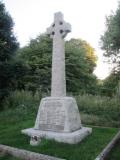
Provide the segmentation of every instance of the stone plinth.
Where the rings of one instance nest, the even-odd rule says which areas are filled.
[[[22,133],[27,135],[31,137],[37,137],[38,145],[41,138],[42,138],[54,140],[58,142],[61,142],[71,144],[75,144],[80,142],[87,136],[92,133],[92,129],[91,128],[83,127],[82,128],[76,131],[67,133],[54,132],[50,131],[45,131],[37,130],[33,128],[29,128],[29,129],[22,130]]]
[[[49,97],[41,99],[41,102],[37,116],[34,128],[40,130],[47,131],[64,132],[72,132],[77,130],[81,128],[82,127],[80,117],[79,111],[76,103],[75,99],[71,97]]]
[[[36,120],[34,128],[33,128],[22,130],[22,133],[26,134],[32,138],[34,142],[35,139],[33,137],[37,137],[37,141],[40,141],[41,138],[53,139],[59,142],[69,143],[72,144],[80,142],[80,141],[92,132],[92,130],[93,129],[89,128],[82,127],[80,117],[79,111],[76,103],[75,99],[71,97],[48,97],[42,99],[40,104]]]

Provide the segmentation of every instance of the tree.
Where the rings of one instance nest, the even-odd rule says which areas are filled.
[[[94,67],[96,66],[96,56],[95,56],[93,48],[87,43],[86,42],[79,39],[70,39],[72,40],[66,42],[65,50],[66,58],[66,71],[67,87],[67,91],[70,92],[79,92],[81,91],[92,92],[94,87],[95,87],[96,82],[96,78],[93,74]],[[18,58],[21,59],[28,65],[29,71],[24,81],[23,82],[26,89],[31,90],[32,90],[34,94],[37,88],[40,92],[48,92],[50,91],[51,81],[51,71],[52,41],[49,37],[43,34],[43,35],[38,36],[36,39],[32,39],[28,45],[18,50],[17,55]]]
[[[105,56],[109,59],[107,60],[113,64],[113,69],[110,75],[105,79],[104,84],[104,90],[105,94],[109,95],[110,96],[115,94],[116,92],[116,88],[120,79],[120,47],[120,2],[119,2],[117,10],[106,18],[106,30],[102,36],[101,37],[101,48],[105,51],[104,56]]]
[[[65,48],[66,56],[66,68],[67,86],[67,91],[70,92],[82,92],[93,93],[95,94],[96,81],[96,77],[93,73],[94,69],[96,65],[96,61],[97,59],[95,55],[94,50],[87,42],[80,39],[71,39],[71,40],[66,42],[66,50]]]
[[[24,88],[28,90],[31,90],[33,93],[33,95],[36,91],[37,89],[40,93],[43,92],[49,92],[50,88],[51,80],[51,59],[52,47],[52,43],[51,39],[46,36],[43,35],[39,36],[35,39],[31,39],[29,45],[22,48],[18,50],[17,55],[16,53],[17,58],[21,60],[26,64],[28,71],[24,78],[25,79],[20,81],[23,81]]]
[[[11,62],[12,58],[15,53],[16,49],[18,48],[18,44],[16,39],[13,33],[13,22],[11,17],[7,11],[6,12],[5,6],[1,1],[0,4],[0,103],[9,92],[11,88],[11,83],[13,75],[11,72],[12,63]]]
[[[104,92],[101,94],[108,96],[113,96],[119,93],[116,93],[120,91],[118,91],[119,87],[120,77],[120,72],[116,71],[118,72],[116,72],[113,70],[109,76],[105,79],[103,84],[103,88],[102,92]]]
[[[120,71],[120,1],[117,9],[115,13],[113,13],[106,18],[106,30],[102,36],[101,37],[101,47],[104,51],[105,49],[105,53],[104,55],[109,58],[110,61],[115,64],[116,70]]]

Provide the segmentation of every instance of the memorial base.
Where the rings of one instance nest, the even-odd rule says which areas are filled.
[[[40,143],[41,139],[42,138],[49,139],[53,139],[56,141],[71,144],[75,144],[79,142],[92,132],[92,129],[90,128],[83,127],[81,123],[80,115],[76,101],[73,97],[47,97],[42,99],[40,104],[35,123],[35,126],[32,128],[22,130],[22,133],[27,135],[31,137],[30,144],[34,146],[38,145]]]
[[[62,132],[72,132],[81,129],[82,127],[80,116],[80,115],[76,101],[73,97],[46,97],[41,100],[35,124],[34,129],[45,131]]]
[[[35,146],[38,145],[42,138],[54,140],[58,142],[61,142],[71,144],[75,144],[80,142],[87,136],[92,133],[92,128],[84,127],[82,127],[82,128],[76,131],[68,133],[62,133],[49,131],[45,131],[37,130],[33,128],[29,128],[29,129],[22,130],[22,133],[29,136],[30,138],[31,136],[30,144]]]

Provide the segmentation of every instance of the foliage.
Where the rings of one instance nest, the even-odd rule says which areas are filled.
[[[15,109],[13,108],[23,108],[21,107],[26,108],[33,108],[37,106],[38,106],[39,102],[41,98],[37,92],[35,93],[37,94],[33,95],[32,92],[24,91],[25,90],[19,91],[17,90],[13,92],[7,97],[6,98],[4,101],[4,105],[5,109],[11,108]]]
[[[8,95],[9,92],[12,84],[12,77],[13,75],[11,71],[12,65],[11,60],[13,56],[14,55],[17,48],[18,48],[18,44],[15,37],[13,33],[13,22],[11,17],[6,10],[4,5],[1,1],[0,4],[0,103],[6,95]]]
[[[104,89],[102,94],[107,96],[111,96],[118,95],[119,97],[118,93],[119,94],[118,88],[119,89],[120,76],[120,72],[116,72],[113,70],[109,76],[104,80],[103,85]]]
[[[93,71],[96,65],[96,57],[93,48],[86,42],[80,39],[72,39],[66,42],[66,68],[67,86],[67,91],[70,92],[80,92],[95,93],[96,81],[97,83],[95,75],[93,75]]]
[[[23,85],[25,86],[25,89],[32,90],[34,94],[35,93],[37,88],[40,93],[45,92],[49,94],[51,82],[51,65],[52,41],[48,36],[44,35],[39,35],[36,39],[32,39],[28,45],[18,50],[17,55],[17,57],[23,61],[28,67],[28,73],[23,81]],[[96,57],[93,48],[86,42],[79,39],[70,39],[72,40],[66,42],[66,46],[65,50],[66,54],[66,71],[67,87],[67,91],[70,92],[79,92],[81,89],[81,92],[92,92],[94,89],[96,85],[96,78],[93,74],[94,67],[96,66]]]
[[[116,91],[116,95],[119,99],[120,97],[120,82],[119,80]]]
[[[79,95],[75,96],[80,112],[83,124],[97,125],[101,126],[118,127],[120,126],[120,108],[119,97],[111,97],[113,98],[107,97],[95,96],[87,94],[82,94],[84,95]],[[38,92],[34,96],[30,91],[15,91],[5,99],[4,106],[7,115],[8,113],[13,114],[11,117],[10,121],[13,121],[12,117],[15,115],[16,121],[20,117],[22,119],[26,117],[27,119],[28,117],[28,115],[35,118],[36,113],[38,108],[41,97]],[[10,109],[12,109],[10,112],[6,111]],[[3,117],[5,116],[3,113]],[[19,113],[19,117],[18,116]]]
[[[111,63],[112,62],[114,67],[111,73],[104,81],[103,88],[106,88],[103,91],[103,95],[105,95],[112,96],[116,94],[116,89],[117,91],[118,84],[120,80],[120,2],[119,2],[117,10],[106,18],[106,30],[102,36],[101,37],[101,46],[104,51],[105,49],[105,54],[104,54],[108,59]]]
[[[88,95],[84,94],[86,95],[80,95],[76,96],[77,103],[81,114],[82,120],[83,123],[88,124],[103,126],[119,127],[120,125],[120,107],[119,98],[117,97],[112,97],[114,98],[108,97]]]
[[[17,58],[22,60],[26,64],[28,71],[23,81],[23,86],[24,84],[25,89],[30,90],[34,93],[36,92],[36,88],[39,92],[39,93],[44,92],[49,92],[50,88],[51,80],[51,58],[52,46],[52,42],[50,39],[43,35],[44,36],[40,36],[33,40],[33,39],[31,40],[29,45],[24,47],[24,48],[18,50],[17,54]]]
[[[105,50],[105,54],[104,55],[110,58],[111,61],[116,64],[117,71],[118,70],[120,70],[120,1],[117,9],[115,13],[113,13],[106,18],[106,30],[102,36],[101,37],[101,45],[103,50]]]

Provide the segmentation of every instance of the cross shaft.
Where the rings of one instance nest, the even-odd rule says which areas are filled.
[[[64,39],[67,34],[67,33],[71,31],[71,27],[69,23],[67,23],[63,20],[63,16],[61,12],[56,12],[54,16],[54,21],[52,25],[47,29],[47,33],[53,40],[53,45],[52,62],[52,77],[51,96],[54,97],[62,97],[66,96],[66,86],[65,69],[65,52],[64,43]]]

